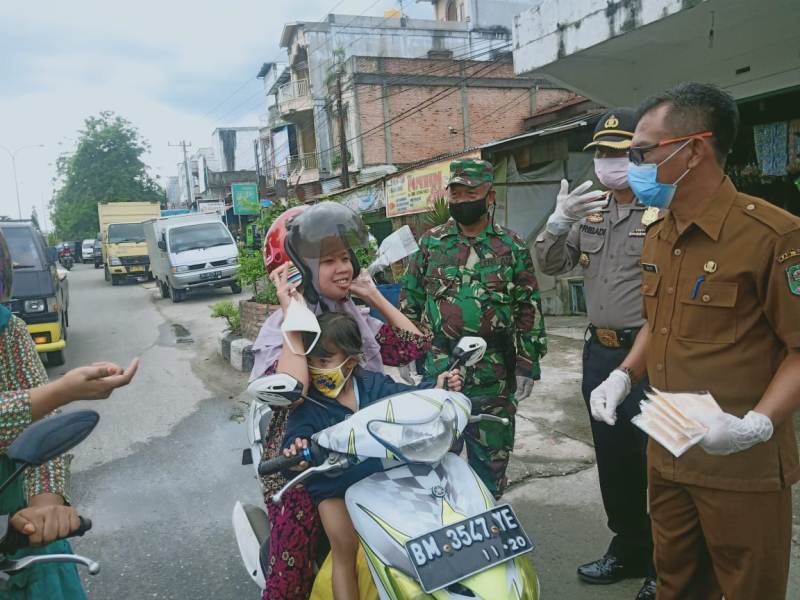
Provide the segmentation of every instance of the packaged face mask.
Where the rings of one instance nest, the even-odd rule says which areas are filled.
[[[284,341],[293,353],[307,355],[315,347],[320,335],[320,326],[314,313],[302,302],[292,299],[281,324],[281,330],[283,334]],[[292,344],[287,334],[292,332],[309,332],[315,334],[314,340],[304,352],[299,352]]]

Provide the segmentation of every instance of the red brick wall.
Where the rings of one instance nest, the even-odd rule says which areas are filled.
[[[409,85],[407,81],[397,81],[396,77],[412,75],[448,76],[505,79],[514,78],[513,66],[506,62],[493,64],[476,61],[463,64],[457,61],[417,59],[383,59],[381,69],[377,58],[357,57],[355,61],[356,70],[363,73],[384,72],[394,79],[395,85],[387,86],[389,119],[400,117],[424,101],[439,99],[412,115],[391,124],[392,162],[396,164],[408,164],[438,155],[457,152],[465,148],[461,89],[450,87]],[[498,80],[498,87],[467,87],[467,109],[470,128],[468,146],[474,146],[522,133],[524,119],[531,115],[530,90],[504,87]],[[384,129],[381,125],[385,119],[381,85],[358,84],[355,90],[358,100],[365,166],[383,164],[386,160]],[[543,89],[536,93],[536,109],[540,110],[563,101],[574,94],[565,90]]]

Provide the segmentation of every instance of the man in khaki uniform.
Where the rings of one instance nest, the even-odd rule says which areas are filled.
[[[583,351],[582,393],[589,413],[597,463],[600,487],[608,525],[614,535],[603,557],[577,567],[578,578],[588,584],[609,584],[630,577],[647,577],[636,600],[655,599],[655,581],[653,577],[651,524],[647,512],[646,435],[630,421],[640,412],[639,403],[644,398],[645,379],[634,384],[620,405],[602,411],[590,404],[590,392],[611,374],[625,357],[644,321],[641,312],[641,276],[640,259],[647,225],[659,218],[658,208],[647,208],[637,201],[627,182],[628,152],[636,125],[636,113],[627,107],[610,110],[598,120],[592,142],[584,148],[593,150],[596,177],[609,192],[585,192],[593,184],[589,180],[568,194],[567,181],[563,180],[556,207],[534,247],[541,271],[550,275],[566,273],[578,265],[582,266],[590,327]],[[616,376],[626,383],[619,372]]]
[[[724,412],[703,420],[709,431],[699,443],[677,459],[651,438],[648,449],[650,510],[653,527],[659,600],[714,599],[783,599],[786,593],[791,539],[791,487],[800,477],[792,415],[800,402],[800,220],[763,200],[739,193],[723,172],[725,160],[735,138],[739,113],[731,96],[712,86],[686,83],[644,102],[630,152],[629,182],[642,203],[670,208],[669,214],[648,228],[642,258],[644,310],[647,320],[620,371],[634,380],[646,371],[653,387],[667,391],[710,391]],[[598,402],[614,402],[619,393],[607,380],[592,392]]]

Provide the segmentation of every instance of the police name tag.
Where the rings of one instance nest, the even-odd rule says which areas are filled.
[[[644,271],[648,272],[657,273],[658,271],[658,267],[656,264],[648,263],[641,263],[641,266]]]

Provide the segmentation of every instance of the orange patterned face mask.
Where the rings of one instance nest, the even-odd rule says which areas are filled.
[[[319,392],[328,398],[335,399],[341,391],[349,378],[352,374],[352,370],[345,376],[342,366],[350,359],[346,359],[340,365],[334,368],[321,368],[309,366],[309,371],[311,375],[311,382]]]

